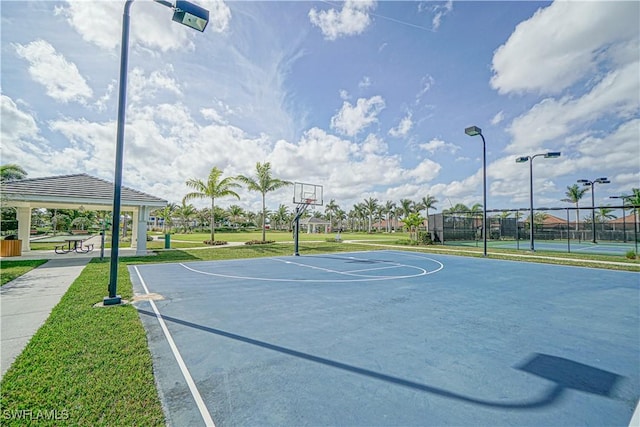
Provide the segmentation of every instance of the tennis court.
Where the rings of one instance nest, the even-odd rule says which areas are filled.
[[[629,425],[640,394],[639,275],[635,273],[397,251],[373,251],[310,256],[129,266],[136,294],[157,299],[135,302],[148,335],[156,380],[171,425],[265,426],[336,425],[364,426],[395,425]]]

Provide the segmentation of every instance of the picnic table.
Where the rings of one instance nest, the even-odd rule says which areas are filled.
[[[93,244],[84,245],[84,242],[92,236],[77,236],[69,235],[67,236],[53,236],[42,239],[38,239],[37,242],[50,243],[61,243],[56,245],[54,251],[58,254],[66,254],[71,252],[82,253],[87,253],[93,250],[94,246]]]

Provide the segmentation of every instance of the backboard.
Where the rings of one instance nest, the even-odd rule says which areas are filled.
[[[293,202],[297,204],[304,204],[316,206],[323,206],[323,186],[319,185],[296,182],[294,184],[294,191]]]

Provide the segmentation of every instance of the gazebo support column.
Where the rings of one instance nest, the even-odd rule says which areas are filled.
[[[30,241],[29,243],[31,224],[31,207],[16,207],[17,214],[18,226],[18,237],[22,242],[22,251],[26,252],[30,251]]]
[[[146,238],[147,234],[147,224],[150,212],[150,208],[146,206],[142,206],[135,212],[134,212],[136,220],[134,224],[134,228],[136,239],[136,255],[145,255],[147,251],[147,242]],[[132,233],[132,237],[134,236]]]

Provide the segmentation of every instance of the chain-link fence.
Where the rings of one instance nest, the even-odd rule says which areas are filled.
[[[626,250],[637,250],[640,235],[640,206],[602,206],[594,208],[589,207],[543,208],[533,209],[533,241],[545,249],[565,251],[588,250],[592,252],[611,252],[622,253]],[[529,209],[517,209],[487,210],[487,239],[492,247],[512,247],[516,249],[531,249],[531,213]],[[440,244],[459,245],[476,245],[483,240],[482,212],[473,211],[461,212],[446,212],[429,215],[429,229],[435,242]],[[600,245],[601,250],[596,250],[595,245]],[[577,247],[582,244],[591,246]]]

